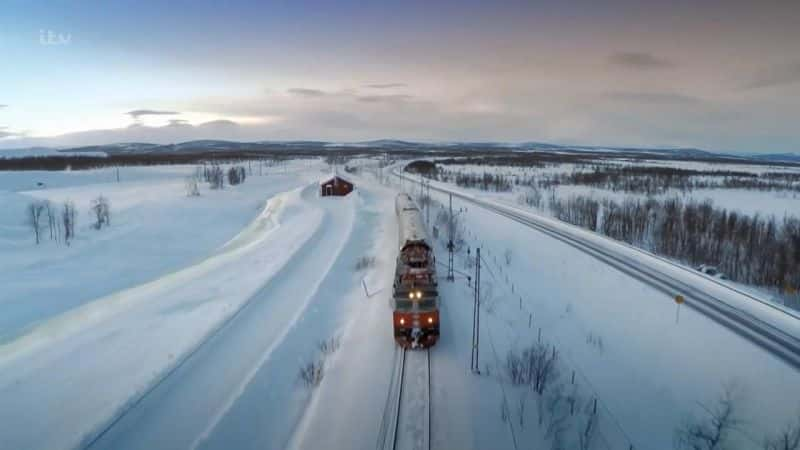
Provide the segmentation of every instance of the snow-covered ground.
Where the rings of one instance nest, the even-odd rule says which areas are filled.
[[[785,218],[800,218],[800,192],[789,190],[760,190],[736,188],[701,188],[684,191],[672,188],[657,194],[648,194],[598,188],[592,186],[563,184],[540,190],[541,204],[534,212],[539,215],[553,216],[553,211],[548,207],[551,197],[563,201],[576,197],[587,197],[601,202],[607,200],[620,204],[629,199],[646,200],[650,198],[661,201],[678,197],[684,202],[693,201],[697,202],[710,201],[715,208],[752,216],[758,216],[763,219],[774,218],[780,223]],[[488,173],[527,179],[533,176],[539,179],[563,173],[594,171],[593,165],[565,163],[532,168],[512,166],[484,166],[472,164],[442,165],[444,170],[475,174]],[[632,161],[611,159],[612,165],[635,165],[639,167],[669,167],[683,169],[714,171],[733,171],[760,174],[766,172],[800,173],[800,168],[792,166],[767,165],[727,164],[685,161]],[[527,186],[512,185],[512,190],[504,192],[486,191],[475,188],[459,188],[464,192],[512,205],[533,209],[533,207],[524,204],[524,197],[531,191]],[[730,285],[771,301],[777,305],[797,305],[796,295],[787,297],[774,288],[726,281]]]
[[[381,185],[368,173],[353,176],[357,191],[346,198],[318,198],[316,183],[324,167],[317,163],[295,162],[284,172],[249,177],[243,185],[186,199],[182,178],[191,167],[124,168],[119,184],[114,171],[0,174],[5,211],[0,218],[2,279],[23,302],[15,302],[3,291],[0,311],[12,313],[0,351],[0,448],[287,448],[372,449],[378,440],[397,350],[392,337],[389,298],[398,240],[392,202],[397,191],[411,186]],[[552,439],[539,424],[536,394],[510,384],[505,374],[506,355],[539,340],[556,347],[563,368],[557,382],[580,398],[581,411],[570,419],[565,443],[575,443],[588,405],[597,397],[601,419],[593,448],[670,449],[674,431],[689,414],[699,414],[698,402],[713,403],[725,384],[735,384],[746,433],[735,436],[747,449],[800,415],[800,374],[758,347],[689,308],[682,308],[678,322],[672,298],[568,245],[490,212],[456,200],[472,252],[479,245],[483,251],[480,375],[470,372],[473,292],[461,274],[453,284],[442,280],[441,340],[431,351],[431,448],[488,449],[547,448]],[[70,248],[48,242],[36,248],[21,221],[25,204],[32,198],[71,199],[83,210],[77,239]],[[89,229],[88,202],[101,192],[112,200],[112,226],[100,231]],[[324,376],[317,387],[307,387],[297,378],[300,368],[313,361],[324,362]],[[463,252],[456,256],[457,269],[464,274],[473,270]],[[31,190],[30,176],[45,179],[47,189]],[[371,255],[376,263],[356,271],[357,259]],[[338,343],[333,351],[318,348],[325,341]],[[445,262],[445,249],[438,242],[437,255]]]
[[[195,169],[192,165],[148,168],[121,168],[119,184],[114,169],[65,172],[5,172],[0,175],[0,269],[0,285],[4,286],[0,299],[0,342],[11,338],[40,321],[116,291],[143,283],[202,259],[235,235],[258,214],[269,197],[298,186],[304,181],[295,173],[281,171],[262,176],[252,175],[244,184],[215,192],[201,184],[201,197],[187,197],[184,177]],[[33,200],[48,199],[59,209],[64,201],[71,200],[77,208],[76,238],[69,246],[50,240],[46,223],[42,244],[34,245],[34,234],[26,222],[26,208]],[[89,211],[91,200],[102,194],[111,201],[111,227],[94,231]],[[44,187],[34,188],[39,181]]]
[[[690,414],[703,414],[697,403],[711,404],[718,399],[725,385],[735,386],[740,416],[748,425],[745,432],[735,437],[745,449],[795,419],[800,412],[800,376],[795,370],[733,332],[684,307],[677,321],[673,298],[601,263],[579,250],[471,204],[454,199],[454,208],[467,211],[462,214],[469,247],[481,246],[486,261],[482,277],[485,286],[482,349],[487,372],[492,373],[504,389],[494,400],[498,416],[504,401],[509,404],[512,428],[518,441],[538,443],[545,431],[537,425],[538,415],[535,394],[510,387],[502,374],[508,352],[537,342],[540,328],[543,341],[555,346],[566,367],[559,380],[569,391],[573,369],[584,400],[597,398],[602,416],[599,440],[606,442],[609,449],[632,444],[637,448],[670,448],[674,432]],[[465,308],[453,312],[449,301],[446,306],[451,314],[461,314],[460,323],[471,319]],[[470,291],[462,289],[460,294],[444,291],[469,303]],[[434,192],[434,198],[446,205],[446,197]],[[792,333],[796,333],[797,323],[788,323]],[[519,413],[523,400],[527,406]],[[507,253],[511,263],[505,263]]]

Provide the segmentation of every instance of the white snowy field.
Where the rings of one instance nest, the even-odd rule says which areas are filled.
[[[52,173],[45,189],[32,192],[24,173],[0,178],[7,200],[24,204],[33,196],[86,203],[101,192],[112,200],[112,227],[92,230],[84,211],[76,242],[68,248],[48,242],[37,248],[15,213],[3,215],[3,282],[18,283],[15,294],[29,301],[17,304],[2,296],[0,311],[18,315],[0,348],[0,448],[172,448],[176,449],[259,448],[369,449],[377,444],[397,348],[392,338],[390,296],[398,240],[393,201],[400,186],[379,184],[367,173],[353,177],[357,191],[345,198],[318,198],[316,182],[323,166],[296,162],[285,172],[249,177],[243,185],[186,199],[182,180],[189,167],[123,169],[120,184],[113,171]],[[697,402],[713,403],[725,384],[735,384],[746,431],[735,436],[747,448],[800,415],[800,374],[727,329],[684,307],[676,324],[673,299],[563,243],[487,211],[457,202],[472,250],[479,244],[484,252],[480,357],[481,375],[470,373],[472,291],[461,275],[454,284],[441,280],[442,309],[441,340],[432,350],[432,447],[468,449],[548,448],[553,440],[538,423],[537,399],[529,390],[511,386],[504,372],[507,353],[539,340],[555,345],[563,365],[558,383],[576,391],[584,406],[596,396],[601,418],[593,448],[671,449],[674,431],[688,415],[701,413]],[[300,368],[315,360],[324,363],[324,378],[312,389],[298,379]],[[586,412],[571,417],[565,441],[571,448]],[[51,293],[68,292],[69,304],[52,306]],[[363,256],[376,258],[373,264],[356,271],[355,262]],[[471,271],[462,252],[455,257],[459,272]],[[320,351],[319,344],[336,341],[336,350]],[[437,246],[438,261],[447,261],[443,247]],[[414,436],[423,431],[411,428],[399,431]],[[38,278],[48,278],[49,288],[39,286]],[[23,316],[20,304],[33,311]]]
[[[749,215],[774,216],[780,220],[786,216],[800,216],[800,192],[788,190],[759,191],[746,189],[700,188],[687,191],[676,189],[669,189],[661,193],[650,195],[605,189],[582,185],[558,185],[549,190],[541,190],[545,204],[550,195],[563,200],[576,195],[587,196],[599,201],[608,200],[619,202],[632,198],[644,199],[649,198],[660,200],[677,197],[685,201],[701,201],[710,200],[717,207]],[[613,160],[614,165],[645,167],[667,167],[703,171],[730,171],[760,174],[767,172],[777,172],[795,174],[800,173],[800,168],[776,165],[750,165],[724,164],[684,161],[625,161]],[[592,165],[579,165],[567,163],[532,168],[509,166],[487,166],[471,164],[443,165],[443,169],[477,174],[488,173],[522,177],[535,176],[535,178],[573,172],[590,172],[594,170]],[[527,191],[528,187],[515,185],[510,192],[490,192],[471,189],[466,190],[517,203],[518,197]],[[709,177],[699,176],[694,178],[708,181]]]
[[[297,174],[283,171],[248,178],[246,183],[219,191],[210,190],[202,183],[200,197],[187,197],[183,178],[194,170],[194,166],[120,168],[120,183],[114,169],[64,172],[0,172],[0,283],[4,287],[0,299],[0,342],[10,339],[40,321],[116,291],[148,281],[202,259],[235,235],[260,212],[267,198],[302,184]],[[34,234],[26,222],[26,208],[31,202],[48,198],[58,209],[65,200],[73,201],[77,210],[76,239],[68,246],[51,240],[45,223],[41,245],[34,245]],[[92,200],[101,194],[111,201],[111,227],[99,231],[93,229],[89,208]]]

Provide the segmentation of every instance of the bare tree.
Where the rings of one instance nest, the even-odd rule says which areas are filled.
[[[42,226],[41,222],[42,214],[45,209],[45,203],[41,201],[36,201],[29,204],[27,210],[27,222],[33,230],[35,237],[35,241],[37,245],[40,243],[40,237]]]
[[[76,211],[75,206],[73,202],[69,200],[64,202],[62,210],[62,221],[64,232],[64,240],[67,245],[69,245],[71,239],[73,239],[75,235],[75,227]]]
[[[512,383],[516,385],[525,384],[530,385],[534,392],[540,395],[544,393],[547,388],[549,382],[556,378],[558,374],[558,369],[557,365],[558,357],[555,347],[550,348],[544,344],[540,343],[536,343],[525,349],[520,354],[512,350],[507,354],[507,373]]]
[[[545,438],[551,441],[551,450],[557,450],[566,448],[565,437],[566,432],[569,428],[569,410],[566,406],[567,402],[567,398],[563,392],[563,386],[558,385],[546,395],[539,397],[539,424],[541,425],[546,417],[545,428]]]
[[[199,185],[201,174],[200,169],[198,166],[193,173],[187,176],[185,180],[185,184],[187,196],[191,197],[200,196]]]
[[[246,171],[244,166],[231,166],[227,172],[228,182],[231,186],[240,184],[244,182],[246,177]]]
[[[580,450],[589,450],[592,444],[597,426],[597,414],[595,409],[589,404],[587,404],[586,415],[585,421],[578,431],[579,432],[578,441]]]
[[[702,417],[694,417],[687,420],[676,432],[676,443],[678,448],[694,450],[718,450],[724,448],[731,432],[735,430],[740,425],[740,421],[737,417],[734,398],[735,390],[732,386],[726,385],[721,396],[714,405],[708,406],[701,403],[699,405],[704,413]]]
[[[44,203],[45,212],[47,217],[49,234],[51,240],[55,240],[58,241],[58,235],[57,216],[56,212],[55,207],[48,199]]]
[[[110,226],[110,207],[111,209],[110,201],[104,196],[100,195],[91,202],[90,212],[95,218],[94,228],[99,230],[104,226]]]
[[[210,188],[215,190],[224,188],[224,173],[222,169],[218,164],[214,163],[210,167],[206,167],[204,173],[206,181],[209,183]]]
[[[765,439],[763,450],[800,450],[800,416],[796,422],[787,426],[776,435]]]

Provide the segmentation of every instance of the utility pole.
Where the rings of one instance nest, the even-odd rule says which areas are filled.
[[[426,204],[426,225],[430,226],[430,205],[431,201],[430,194],[430,181],[426,180],[427,185]]]
[[[473,318],[472,354],[471,369],[474,373],[480,374],[479,367],[479,337],[480,315],[480,266],[481,262],[480,253],[480,248],[476,248],[476,269],[474,293]]]
[[[452,203],[452,193],[449,196],[449,212],[448,235],[448,242],[447,246],[448,250],[448,265],[447,280],[452,282],[454,279],[454,241],[453,243],[454,235],[454,221]]]

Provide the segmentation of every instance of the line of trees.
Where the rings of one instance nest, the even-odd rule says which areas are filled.
[[[574,170],[568,173],[555,174],[543,177],[537,181],[532,178],[517,180],[519,184],[532,185],[535,181],[539,187],[546,188],[563,184],[588,186],[610,190],[647,194],[650,195],[663,193],[671,189],[686,191],[715,188],[766,190],[783,190],[800,192],[800,173],[769,172],[761,174],[743,171],[697,170],[669,167],[626,166],[620,167],[597,165],[590,171],[582,171]]]
[[[513,186],[524,186],[547,190],[562,185],[580,185],[609,190],[650,195],[662,194],[670,190],[689,192],[696,189],[748,189],[764,191],[785,191],[800,192],[800,172],[767,172],[759,174],[754,172],[722,170],[697,170],[669,167],[635,166],[625,166],[573,164],[571,170],[555,173],[527,174],[513,171],[480,173],[463,169],[439,169],[424,175],[446,182],[456,183],[460,186],[493,191],[508,191]]]
[[[661,201],[653,199],[627,199],[621,202],[605,199],[601,201],[585,196],[573,196],[565,200],[552,198],[549,207],[554,216],[561,220],[604,234],[608,236],[694,265],[705,264],[715,265],[731,279],[735,281],[774,288],[789,294],[795,294],[800,284],[800,219],[793,216],[779,220],[773,216],[747,215],[714,207],[711,201],[684,201],[679,198],[671,198]]]
[[[461,187],[471,188],[475,188],[483,190],[499,192],[506,192],[511,190],[513,185],[512,181],[508,176],[489,172],[477,173],[459,171],[439,170],[434,178],[440,181],[454,183]]]
[[[210,189],[216,190],[220,189],[224,189],[224,173],[220,165],[216,164],[212,164],[208,166],[204,166],[204,179],[209,185]]]
[[[226,172],[219,164],[214,163],[203,167],[202,172],[203,179],[209,184],[210,189],[216,190],[223,189],[227,177],[228,184],[232,186],[244,183],[247,175],[245,166],[239,165],[229,167]],[[187,195],[192,196],[200,195],[196,185],[196,174],[193,179],[191,175],[187,183]]]
[[[36,245],[40,244],[46,227],[51,241],[62,242],[68,246],[75,235],[76,209],[74,203],[69,200],[65,201],[61,206],[60,210],[55,204],[48,200],[41,200],[30,203],[26,209],[26,223],[30,226],[35,238]],[[108,209],[103,212],[108,214],[103,218],[110,218],[110,204],[106,203]]]

